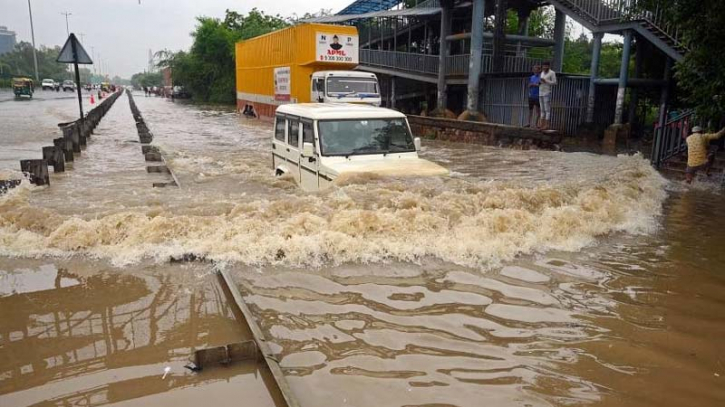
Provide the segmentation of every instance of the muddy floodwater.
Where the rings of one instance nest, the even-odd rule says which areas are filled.
[[[424,140],[422,156],[452,170],[449,178],[384,178],[364,175],[341,180],[331,189],[316,193],[302,192],[291,179],[273,177],[270,152],[271,126],[239,116],[232,109],[184,104],[136,94],[135,100],[181,187],[152,188],[168,174],[148,174],[126,95],[120,97],[91,137],[87,148],[65,173],[52,175],[50,188],[21,185],[0,197],[0,406],[195,406],[276,406],[281,401],[267,391],[272,379],[262,365],[243,363],[194,373],[184,367],[195,350],[242,340],[249,334],[232,309],[214,271],[229,271],[254,313],[301,406],[725,406],[725,198],[716,186],[703,181],[690,187],[663,178],[641,157],[501,149]],[[18,177],[18,159],[41,158],[40,149],[58,136],[57,123],[76,118],[76,100],[40,91],[32,101],[14,101],[7,92],[0,92],[0,179]]]

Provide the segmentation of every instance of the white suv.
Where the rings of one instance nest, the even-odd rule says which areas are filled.
[[[52,79],[43,79],[42,84],[42,90],[55,90],[56,88],[56,82]]]

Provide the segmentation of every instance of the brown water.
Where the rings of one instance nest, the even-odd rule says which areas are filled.
[[[331,190],[313,194],[302,192],[289,180],[273,178],[268,153],[269,127],[245,120],[230,111],[176,104],[140,95],[135,100],[181,183],[181,188],[150,188],[163,175],[146,173],[126,97],[119,99],[72,170],[53,178],[50,189],[24,185],[0,199],[0,362],[0,405],[101,405],[131,401],[132,405],[193,404],[208,394],[235,405],[259,392],[262,375],[246,365],[192,375],[181,367],[195,348],[232,342],[244,336],[220,293],[213,271],[222,267],[233,273],[277,354],[302,405],[399,406],[537,406],[560,405],[643,406],[715,406],[725,404],[725,362],[721,347],[725,331],[725,273],[723,196],[706,182],[689,189],[663,179],[640,157],[609,157],[580,153],[502,150],[477,146],[425,142],[424,156],[453,170],[453,177],[442,179],[349,178]],[[64,111],[67,100],[20,104],[0,103],[3,118],[34,109]],[[23,138],[44,140],[32,128],[20,123],[6,145]],[[192,263],[168,263],[189,253],[206,260]],[[273,402],[261,395],[251,406]],[[161,379],[165,366],[173,367],[171,376]],[[6,152],[4,163],[19,159]]]

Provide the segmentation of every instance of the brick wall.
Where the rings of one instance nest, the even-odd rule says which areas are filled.
[[[451,119],[409,115],[408,118],[413,134],[417,137],[467,143],[509,147],[510,146],[528,148],[558,149],[557,144],[561,142],[561,134],[548,134],[532,129],[492,123],[484,123]]]

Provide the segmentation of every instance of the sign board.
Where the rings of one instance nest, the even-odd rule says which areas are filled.
[[[91,59],[73,33],[71,33],[64,45],[56,61],[60,63],[94,64]]]
[[[274,90],[275,94],[274,99],[277,101],[290,101],[291,87],[291,71],[290,67],[279,67],[274,69]]]
[[[357,64],[359,61],[359,40],[357,35],[341,34],[322,32],[316,32],[316,49],[317,61],[323,62]]]

